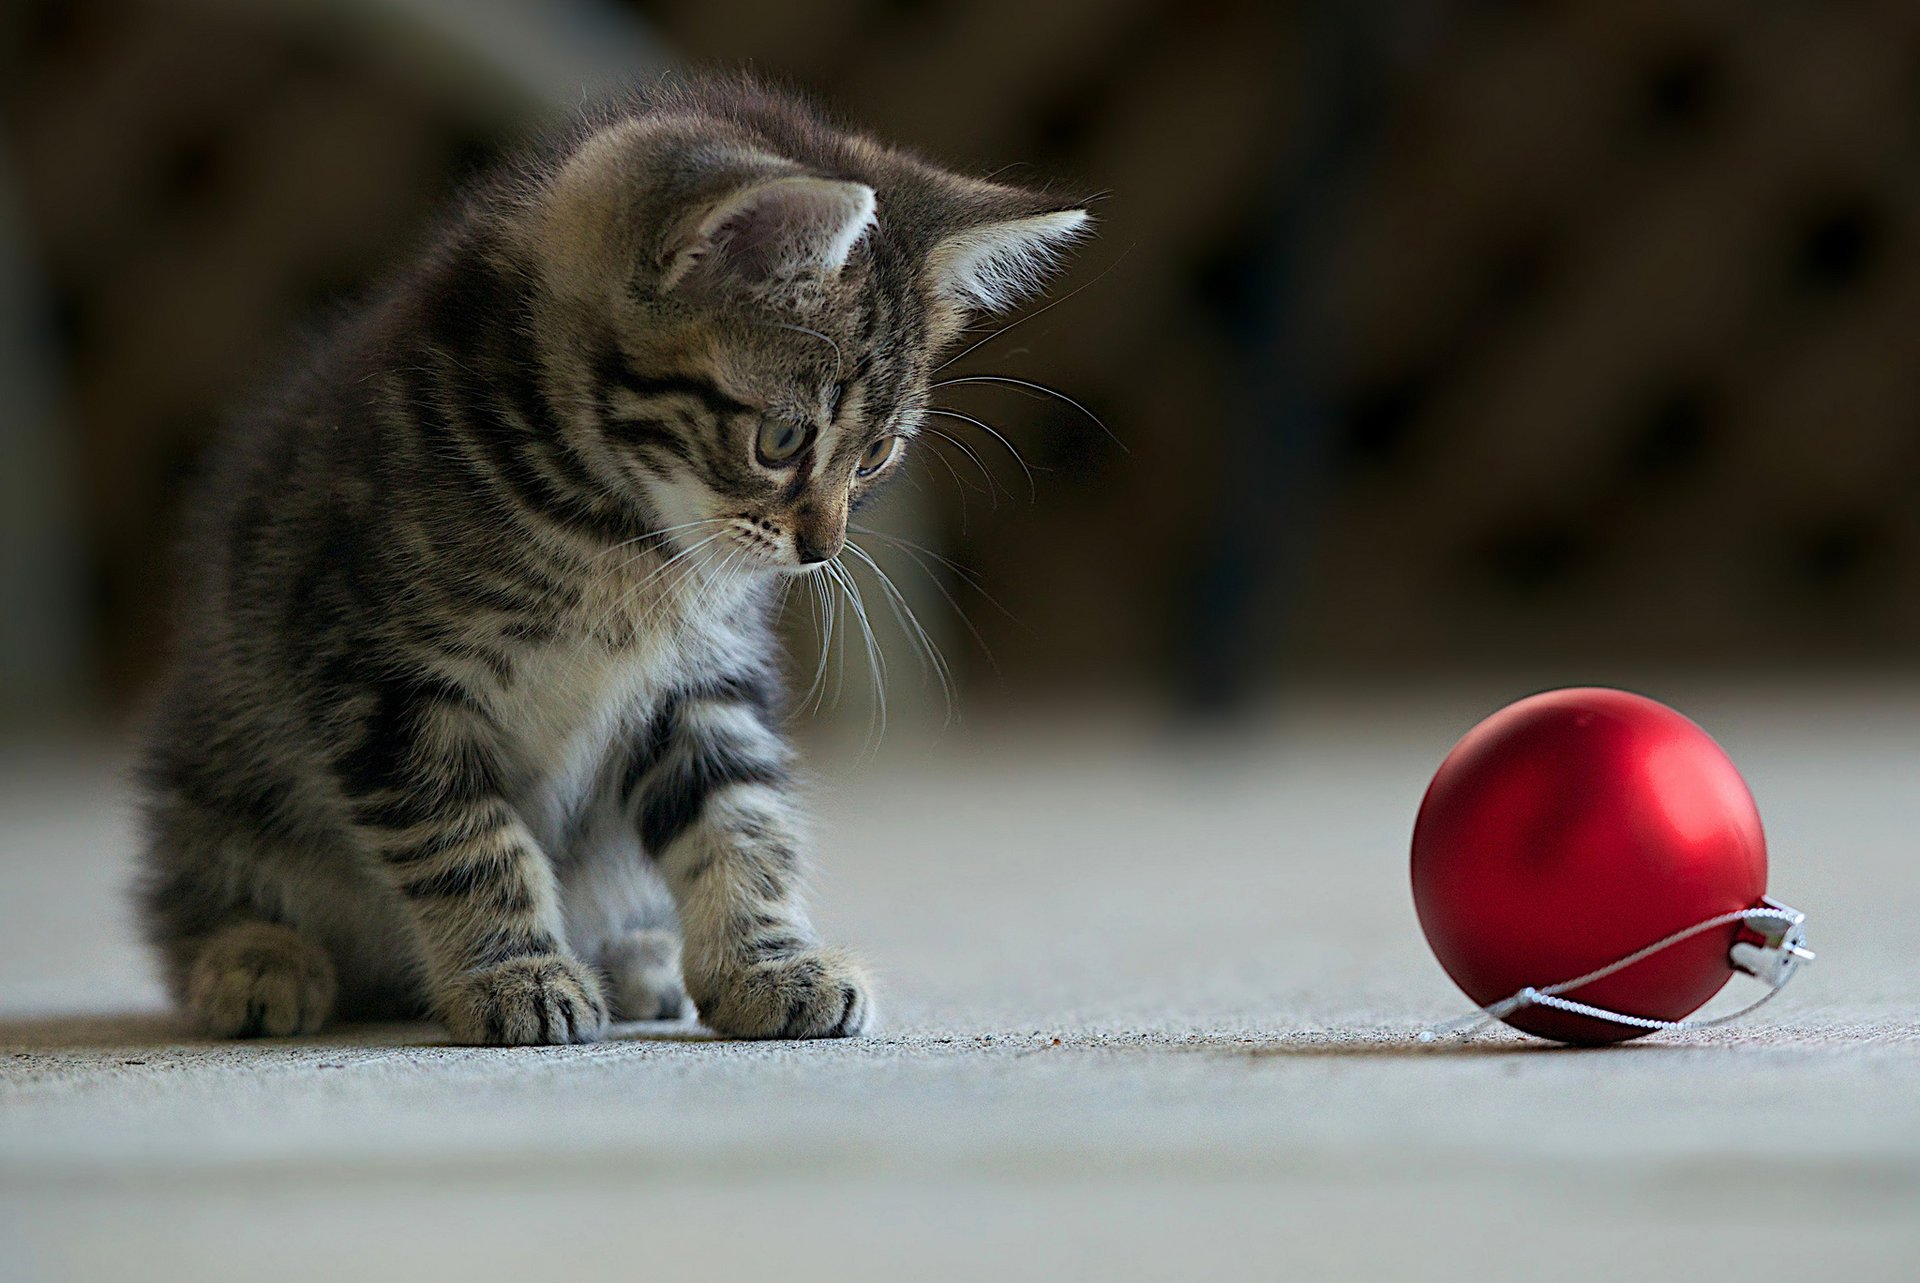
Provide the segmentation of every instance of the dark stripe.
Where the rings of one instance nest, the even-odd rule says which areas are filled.
[[[339,506],[329,506],[320,529],[302,541],[301,556],[292,575],[286,579],[283,599],[285,632],[295,654],[311,659],[315,640],[324,621],[338,621],[347,610],[373,600],[378,595],[377,573],[380,568],[378,555],[366,532]]]
[[[513,817],[504,802],[496,802],[487,806],[478,817],[464,822],[447,823],[431,835],[412,843],[382,849],[381,857],[386,864],[402,867],[429,861],[461,845],[478,841],[511,825]]]
[[[763,723],[774,721],[780,714],[781,695],[778,685],[771,673],[750,671],[722,675],[704,680],[688,688],[682,698],[688,702],[706,702],[741,705],[752,709]]]
[[[694,452],[674,429],[661,420],[648,417],[631,417],[615,415],[610,407],[604,412],[607,420],[618,428],[620,438],[626,443],[644,450],[657,450],[689,465],[694,463]]]
[[[429,466],[428,477],[452,490],[444,499],[470,510],[480,523],[502,528],[519,525],[522,518],[500,482],[470,455],[438,399],[443,393],[434,374],[425,367],[436,358],[428,350],[413,355],[402,377],[402,396]],[[541,545],[526,540],[508,568],[554,602],[540,601],[535,608],[544,611],[555,602],[566,608],[579,603],[581,589],[556,577],[536,562]],[[428,546],[434,545],[433,530],[416,526]]]
[[[610,347],[603,349],[595,364],[595,378],[599,393],[599,408],[603,421],[618,430],[613,434],[625,443],[645,449],[657,449],[689,465],[694,463],[693,449],[674,427],[664,420],[650,415],[618,413],[612,403],[611,390],[619,386],[626,386],[632,376],[618,352]]]
[[[429,335],[452,355],[452,370],[443,372],[465,414],[465,426],[496,471],[492,480],[526,508],[558,524],[614,540],[644,532],[633,519],[605,507],[599,489],[577,460],[557,450],[558,427],[549,404],[532,376],[539,360],[525,331],[533,313],[527,285],[502,274],[478,247],[471,247],[453,260],[428,317]],[[516,426],[502,411],[511,405],[526,426]],[[556,469],[557,479],[537,467],[533,455]]]
[[[590,502],[590,496],[561,489],[529,456],[537,450],[532,434],[509,421],[480,377],[468,369],[454,375],[467,411],[466,424],[469,434],[478,443],[495,472],[496,481],[525,508],[554,523],[614,542],[644,532],[633,523],[605,512]]]
[[[556,606],[535,587],[507,582],[491,577],[482,579],[476,575],[451,575],[442,577],[434,583],[434,587],[457,608],[466,607],[460,613],[467,616],[476,607],[518,617],[543,614]]]
[[[477,946],[469,955],[473,966],[480,968],[490,967],[515,958],[558,952],[558,944],[551,935],[537,928],[510,928],[497,933]]]
[[[457,635],[452,627],[433,624],[422,624],[408,631],[408,641],[438,658],[473,662],[485,667],[496,681],[503,686],[509,684],[513,675],[511,659],[508,654],[484,643]]]
[[[843,991],[843,998],[841,1014],[830,1034],[834,1036],[844,1035],[847,1031],[858,999],[858,990],[851,986],[844,986]]]
[[[754,407],[727,394],[709,379],[700,376],[682,375],[648,376],[639,374],[622,361],[616,360],[602,365],[617,385],[639,396],[648,398],[678,396],[696,400],[717,418],[754,413]]]
[[[365,828],[392,831],[406,829],[429,823],[445,813],[434,800],[423,792],[396,790],[384,796],[349,798],[354,822]]]
[[[619,795],[623,805],[630,804],[639,785],[665,758],[680,727],[681,714],[687,704],[699,702],[739,705],[751,708],[763,722],[772,719],[778,712],[778,695],[770,674],[755,672],[741,672],[710,677],[659,703],[630,747],[621,778]]]
[[[501,630],[501,635],[508,639],[525,644],[535,645],[553,641],[561,635],[560,629],[549,623],[540,620],[520,619],[507,623]]]
[[[634,793],[646,776],[656,768],[666,755],[678,726],[682,704],[678,698],[667,698],[655,709],[634,744],[630,747],[628,760],[623,771],[619,795],[624,807],[632,802]]]
[[[493,520],[504,525],[515,520],[514,508],[500,493],[497,481],[468,454],[441,399],[447,392],[437,374],[429,367],[436,357],[430,349],[415,353],[402,379],[406,406],[431,465],[428,475],[438,480],[451,480],[458,488],[460,501],[481,509]]]
[[[443,262],[436,288],[428,295],[426,328],[433,340],[463,352],[475,352],[483,345],[490,322],[511,307],[515,291],[509,281],[492,263],[484,241],[465,244]]]
[[[709,746],[704,753],[682,758],[666,776],[648,787],[639,817],[639,830],[643,845],[650,855],[658,859],[678,836],[698,820],[712,794],[723,788],[739,784],[783,785],[788,781],[785,770],[777,765]]]
[[[441,870],[414,878],[403,879],[402,888],[408,896],[417,899],[467,899],[475,897],[480,891],[493,889],[503,875],[512,873],[511,864],[503,864],[498,856],[489,856],[481,860],[460,863]]]
[[[372,695],[373,706],[362,719],[360,743],[335,757],[332,767],[349,799],[357,799],[395,789],[403,790],[421,785],[416,758],[426,719],[441,708],[457,707],[476,712],[480,705],[464,687],[454,681],[420,671],[363,678],[356,686],[350,660],[334,664],[334,704],[350,701],[361,692]]]
[[[543,366],[530,334],[535,323],[530,298],[523,301],[521,322],[508,328],[498,378],[503,391],[524,423],[530,428],[545,461],[556,470],[562,480],[580,496],[590,497],[595,506],[604,507],[600,500],[602,487],[567,437],[537,376]]]

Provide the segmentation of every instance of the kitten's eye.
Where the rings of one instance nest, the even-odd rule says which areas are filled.
[[[857,475],[868,476],[876,472],[889,461],[896,448],[899,438],[895,436],[889,436],[870,443],[863,452],[857,463]]]
[[[803,449],[812,433],[808,427],[787,420],[769,419],[762,424],[756,442],[756,451],[760,462],[765,465],[774,466],[790,461]]]

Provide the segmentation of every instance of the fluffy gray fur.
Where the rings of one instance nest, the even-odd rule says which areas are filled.
[[[855,959],[819,941],[800,898],[805,838],[792,793],[770,612],[782,576],[818,571],[842,550],[848,513],[899,467],[924,414],[935,356],[977,310],[1002,308],[1036,289],[1088,216],[1050,196],[960,176],[827,122],[793,98],[739,80],[680,83],[585,120],[475,193],[432,251],[326,347],[272,408],[238,427],[218,451],[195,511],[181,630],[145,759],[148,830],[141,910],[172,992],[215,1035],[295,1035],[334,1019],[431,1012],[462,1043],[525,1044],[592,1040],[612,1018],[699,1016],[718,1033],[749,1037],[851,1036],[873,1019],[869,981]]]

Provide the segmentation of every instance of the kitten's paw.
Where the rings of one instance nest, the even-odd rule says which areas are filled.
[[[613,1017],[619,1020],[680,1020],[690,1016],[692,1008],[682,980],[680,939],[676,931],[657,929],[633,931],[609,944],[602,958]]]
[[[718,1034],[743,1038],[812,1038],[856,1036],[867,1028],[873,1017],[870,983],[861,965],[838,949],[811,948],[721,970],[695,994],[702,1020]]]
[[[189,1013],[215,1037],[282,1037],[316,1031],[331,1013],[337,992],[335,970],[327,952],[288,926],[263,922],[245,922],[222,929],[203,945],[188,971],[185,1000]]]
[[[608,1015],[599,982],[590,970],[576,960],[558,953],[514,958],[464,975],[456,982],[447,1000],[446,1022],[454,1042],[472,1045],[553,1045],[594,1041],[603,1033]]]

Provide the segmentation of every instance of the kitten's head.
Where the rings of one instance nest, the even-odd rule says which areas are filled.
[[[960,176],[856,134],[838,130],[796,101],[744,81],[685,84],[585,131],[563,161],[530,189],[520,227],[539,269],[548,311],[570,350],[593,353],[590,393],[597,401],[595,455],[640,496],[671,543],[733,569],[795,572],[812,568],[841,551],[849,513],[901,466],[926,410],[936,357],[977,314],[1003,310],[1036,292],[1091,220],[1084,209],[1041,193]]]

